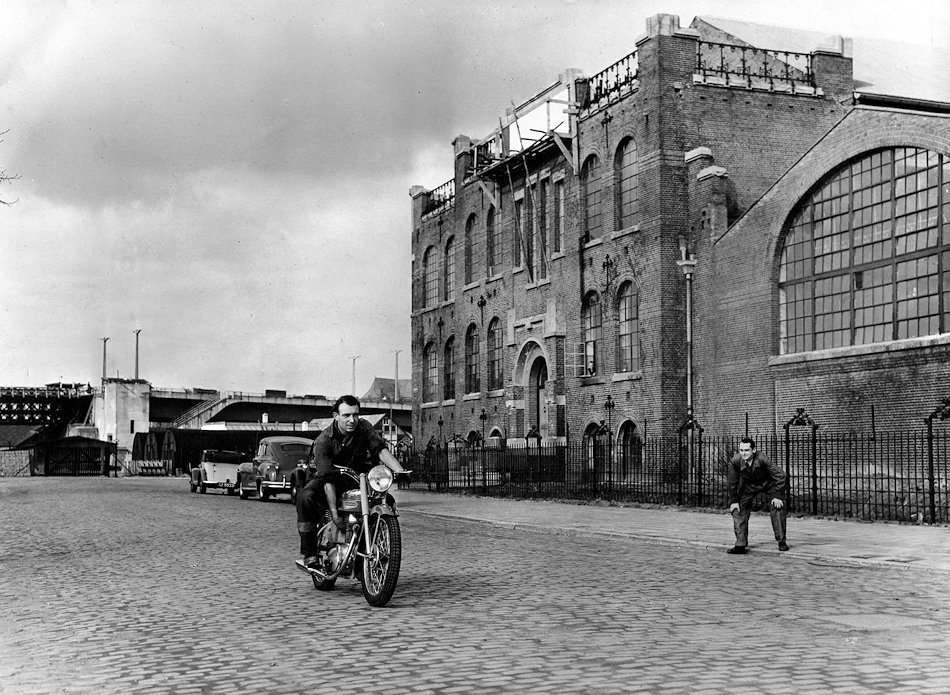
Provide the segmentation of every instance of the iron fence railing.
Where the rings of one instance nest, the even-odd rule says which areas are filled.
[[[590,80],[590,102],[596,104],[602,100],[610,100],[619,97],[623,92],[625,88],[632,88],[639,76],[638,53],[635,51],[593,76]]]
[[[785,85],[789,88],[802,87],[814,88],[815,81],[810,54],[700,41],[697,45],[696,72],[702,76],[718,78],[730,86],[757,87],[772,89]]]
[[[453,203],[455,195],[455,180],[451,179],[429,192],[428,197],[422,211],[422,215],[426,216],[434,214],[446,208]]]
[[[441,491],[464,489],[492,496],[527,498],[593,499],[715,508],[728,507],[727,471],[729,462],[736,453],[741,435],[712,437],[696,432],[690,437],[651,437],[631,443],[612,442],[603,435],[561,445],[529,439],[498,448],[448,444],[413,453],[406,465],[414,470],[413,485]],[[757,449],[785,468],[788,479],[788,505],[792,513],[860,519],[934,523],[950,523],[950,427],[925,431],[879,432],[874,434],[820,433],[817,428],[791,427],[781,434],[756,437]]]

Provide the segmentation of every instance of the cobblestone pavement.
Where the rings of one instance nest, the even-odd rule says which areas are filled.
[[[946,574],[896,567],[842,565],[787,553],[737,557],[716,550],[635,540],[557,536],[427,516],[407,510],[401,517],[406,554],[396,595],[385,609],[370,609],[355,582],[341,581],[334,592],[321,594],[293,564],[296,548],[293,508],[285,501],[244,501],[220,493],[190,494],[185,479],[29,479],[0,479],[0,693],[483,693],[487,692],[814,693],[942,693],[950,691],[950,599]]]

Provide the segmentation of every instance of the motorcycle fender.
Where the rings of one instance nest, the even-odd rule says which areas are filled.
[[[378,504],[370,509],[370,514],[375,514],[389,516],[397,516],[394,508],[386,504]]]

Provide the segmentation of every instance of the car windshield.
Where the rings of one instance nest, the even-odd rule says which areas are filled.
[[[310,445],[303,443],[284,443],[276,445],[273,449],[276,456],[281,462],[296,464],[297,460],[301,458],[305,458],[309,455]]]
[[[242,460],[242,456],[239,452],[223,451],[216,451],[212,452],[207,452],[204,460],[219,463],[239,464]]]

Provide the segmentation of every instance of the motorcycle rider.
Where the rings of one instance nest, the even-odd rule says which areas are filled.
[[[329,509],[336,528],[343,531],[345,524],[338,511],[336,486],[332,474],[334,465],[344,466],[364,473],[378,461],[392,470],[395,475],[406,473],[405,469],[387,448],[383,439],[369,423],[360,419],[360,402],[354,395],[344,395],[337,399],[333,408],[333,421],[314,441],[311,447],[310,461],[315,470],[313,477],[297,494],[297,525],[300,538],[300,552],[304,557],[302,565],[319,569],[318,556],[320,548],[319,532],[325,510]]]

